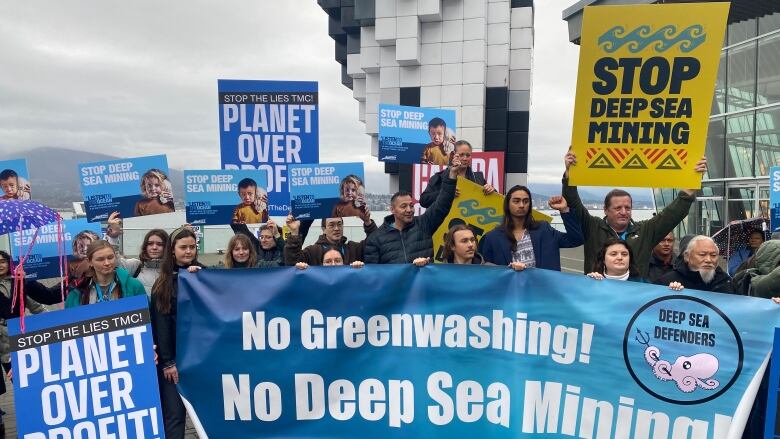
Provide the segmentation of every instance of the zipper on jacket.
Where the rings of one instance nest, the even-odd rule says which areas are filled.
[[[405,262],[409,263],[408,259],[407,252],[406,254],[405,245],[403,239],[403,231],[401,230],[399,230],[400,238],[401,238],[402,248],[404,255]]]

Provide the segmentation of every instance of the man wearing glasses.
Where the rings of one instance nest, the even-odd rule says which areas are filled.
[[[471,169],[472,147],[469,142],[464,140],[456,141],[453,153],[453,157],[457,156],[461,163],[458,176],[465,178],[483,187],[483,191],[486,195],[495,192],[495,188],[486,182],[485,178],[482,172],[476,172]],[[431,177],[424,191],[420,196],[419,205],[427,209],[434,203],[441,188],[441,184],[444,173],[449,171],[444,169]],[[459,195],[456,188],[456,197]]]
[[[364,254],[365,240],[360,242],[348,241],[343,234],[344,228],[343,218],[338,217],[322,219],[321,225],[323,232],[314,244],[302,249],[304,237],[301,233],[301,222],[289,214],[287,218],[286,223],[290,231],[290,235],[284,245],[284,265],[293,266],[300,262],[310,265],[322,265],[324,254],[333,248],[341,253],[344,265],[350,265],[353,261],[364,261]],[[360,218],[364,221],[364,231],[367,236],[377,229],[375,222],[370,219],[370,212],[367,205],[365,210],[361,210]]]

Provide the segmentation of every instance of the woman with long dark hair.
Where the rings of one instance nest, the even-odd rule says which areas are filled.
[[[479,249],[486,261],[499,265],[513,265],[517,267],[535,267],[560,271],[560,248],[572,248],[582,245],[584,238],[573,211],[569,208],[564,198],[560,196],[551,197],[548,201],[549,207],[561,213],[566,233],[558,231],[545,221],[536,221],[532,216],[533,205],[531,192],[526,186],[516,185],[509,190],[504,198],[503,209],[504,217],[501,225],[484,235],[480,242]]]
[[[168,240],[168,233],[162,229],[151,229],[144,236],[138,258],[130,258],[118,257],[118,266],[128,271],[131,275],[142,283],[148,296],[150,296],[152,288],[159,275],[161,262],[164,250]]]
[[[178,274],[180,270],[196,271],[204,266],[197,261],[197,242],[195,233],[190,228],[182,227],[172,232],[163,254],[159,276],[152,289],[150,311],[154,337],[158,350],[158,380],[160,388],[165,434],[168,439],[180,439],[184,437],[185,423],[185,408],[176,387],[179,379],[176,363],[176,330],[177,314]]]

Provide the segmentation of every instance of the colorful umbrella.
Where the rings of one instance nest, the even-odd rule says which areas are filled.
[[[0,236],[15,231],[22,232],[22,231],[35,228],[35,232],[29,245],[25,252],[21,242],[18,249],[19,263],[13,268],[14,278],[14,293],[12,303],[12,309],[19,301],[20,311],[20,327],[24,333],[24,271],[23,266],[33,247],[40,227],[57,222],[58,226],[58,247],[60,251],[60,266],[61,276],[65,265],[61,218],[59,214],[43,204],[28,200],[5,200],[0,202]],[[63,299],[67,280],[61,280],[60,286]]]
[[[50,224],[55,222],[60,218],[59,214],[48,207],[38,202],[27,200],[5,200],[0,202],[0,235],[6,234],[20,230],[26,230]]]
[[[763,232],[767,241],[770,237],[770,232],[769,221],[767,218],[760,217],[743,220],[736,220],[729,223],[728,226],[715,233],[712,237],[719,249],[721,255],[729,257],[738,249],[748,245],[749,236],[752,231],[758,230]]]

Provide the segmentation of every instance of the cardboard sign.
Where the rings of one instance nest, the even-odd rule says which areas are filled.
[[[648,187],[701,188],[701,175],[694,170],[696,163],[704,154],[711,104],[730,3],[708,3],[700,3],[603,6],[585,7],[584,11],[573,128],[571,144],[579,162],[570,169],[570,183],[576,185],[613,186],[618,182],[621,186]]]

